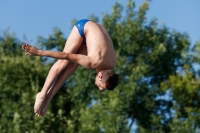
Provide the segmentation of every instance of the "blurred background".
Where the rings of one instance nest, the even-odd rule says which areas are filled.
[[[196,133],[200,132],[200,80],[199,76],[200,50],[200,8],[199,10],[200,1],[196,0],[191,1],[189,0],[169,0],[165,1],[157,0],[120,0],[98,1],[87,0],[83,1],[24,1],[26,0],[14,1],[8,0],[6,1],[1,1],[0,16],[0,110],[0,132],[5,133],[47,133],[144,133],[174,133],[185,132]],[[112,39],[116,52],[118,58],[118,62],[115,71],[120,74],[121,80],[120,85],[113,91],[105,91],[101,92],[94,84],[95,71],[87,70],[81,67],[67,80],[65,84],[55,96],[52,100],[46,115],[40,118],[34,115],[33,110],[35,96],[41,89],[51,66],[56,60],[50,58],[32,57],[26,57],[21,49],[21,43],[28,43],[43,49],[62,51],[62,50],[73,25],[76,21],[83,18],[87,18],[100,23],[107,29]]]

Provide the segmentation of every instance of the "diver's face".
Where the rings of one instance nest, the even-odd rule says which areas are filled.
[[[106,88],[106,83],[102,81],[102,77],[101,73],[98,73],[95,79],[95,83],[96,85],[99,89],[100,90],[105,90]]]

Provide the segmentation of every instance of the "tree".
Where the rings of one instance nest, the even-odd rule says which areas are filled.
[[[24,132],[29,131],[29,129],[38,125],[32,120],[36,119],[32,112],[33,112],[33,102],[35,98],[35,93],[39,91],[43,84],[48,68],[42,63],[40,58],[29,58],[25,57],[23,51],[22,53],[21,46],[22,42],[17,39],[11,34],[6,30],[0,38],[0,60],[1,64],[0,71],[0,102],[1,106],[0,111],[1,112],[0,117],[1,118],[0,123],[0,130],[2,133],[15,132]],[[40,131],[36,128],[35,132]],[[38,120],[39,124],[42,120]]]
[[[145,14],[148,8],[148,2],[144,2],[140,7],[139,12],[134,12],[134,8],[135,6],[133,2],[129,1],[126,12],[128,14],[124,17],[121,16],[121,6],[117,4],[114,8],[114,11],[112,15],[106,15],[103,19],[103,24],[107,28],[117,50],[118,60],[118,64],[117,68],[121,75],[123,75],[122,80],[124,84],[123,88],[117,88],[121,90],[122,95],[120,101],[128,102],[124,105],[129,105],[123,111],[124,113],[128,113],[128,118],[136,121],[139,127],[138,132],[142,131],[147,132],[168,132],[171,130],[167,125],[171,120],[173,116],[170,110],[172,105],[172,101],[157,98],[165,94],[165,91],[160,89],[160,83],[161,83],[168,79],[169,76],[176,73],[177,69],[181,67],[185,64],[182,54],[184,52],[188,52],[190,43],[188,35],[184,34],[174,31],[170,32],[170,31],[166,26],[158,27],[156,20],[152,20],[148,24],[145,17]]]
[[[170,92],[170,96],[172,97],[173,104],[172,109],[174,113],[172,121],[168,124],[173,132],[179,132],[183,131],[192,132],[198,132],[200,131],[200,127],[199,122],[200,124],[200,118],[198,117],[200,113],[199,108],[200,99],[199,97],[200,87],[199,80],[200,82],[199,75],[199,67],[195,72],[194,66],[185,64],[182,71],[181,71],[176,74],[170,76],[168,80],[162,83],[161,84],[161,89],[163,90],[167,90]],[[194,53],[188,53],[187,56],[190,57],[191,63],[191,64],[198,63],[199,63],[199,48],[200,44],[198,41],[194,46],[192,52]],[[177,128],[174,127],[179,127]]]

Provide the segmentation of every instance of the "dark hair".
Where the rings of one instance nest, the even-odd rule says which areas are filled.
[[[114,71],[110,70],[104,70],[100,73],[102,74],[102,79],[106,84],[106,88],[109,90],[113,90],[119,83],[119,78],[118,74],[114,73]]]

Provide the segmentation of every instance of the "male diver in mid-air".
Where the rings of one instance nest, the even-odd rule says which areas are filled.
[[[115,74],[113,70],[116,65],[116,56],[112,41],[108,33],[105,28],[101,25],[95,22],[86,19],[82,19],[75,24],[65,44],[63,52],[59,52],[44,50],[40,50],[35,47],[28,44],[22,44],[22,48],[26,53],[26,55],[37,56],[45,56],[54,58],[59,59],[51,68],[41,91],[36,95],[36,99],[34,107],[34,111],[37,116],[43,116],[46,112],[50,102],[53,97],[56,93],[62,86],[70,75],[76,70],[79,65],[89,69],[96,69],[97,75],[95,79],[95,83],[97,87],[101,90],[107,89],[108,90],[112,90],[118,85],[119,81],[118,74]]]

